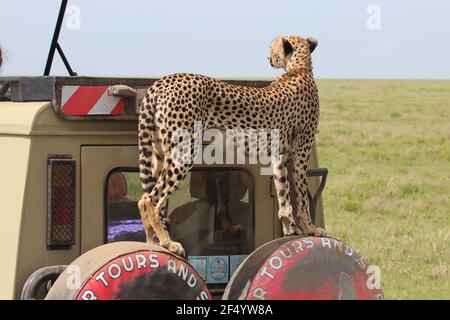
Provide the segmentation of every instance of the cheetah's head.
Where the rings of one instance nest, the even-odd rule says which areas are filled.
[[[311,54],[317,46],[318,42],[315,38],[311,37],[305,39],[298,36],[281,36],[272,41],[270,48],[271,48],[270,54],[268,58],[272,67],[277,68],[283,68],[287,71],[297,68],[311,68]]]

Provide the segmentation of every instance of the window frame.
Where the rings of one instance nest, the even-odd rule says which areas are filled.
[[[255,222],[255,206],[256,206],[254,193],[255,191],[255,181],[254,177],[251,172],[247,168],[243,167],[227,167],[195,166],[188,172],[192,172],[201,171],[203,172],[208,171],[241,171],[250,176],[251,177],[251,181],[249,193],[249,203],[253,205],[251,205],[251,217],[253,228],[253,240],[250,246],[249,245],[250,250],[249,254],[255,250],[255,231],[256,227]],[[104,207],[103,218],[104,223],[103,232],[103,243],[106,244],[108,243],[108,209],[108,183],[112,174],[117,173],[115,172],[139,173],[139,167],[118,166],[120,167],[115,167],[110,170],[105,177],[103,189],[103,209]]]

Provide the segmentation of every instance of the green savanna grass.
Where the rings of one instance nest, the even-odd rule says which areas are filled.
[[[393,299],[450,299],[450,81],[354,80],[319,80],[318,84],[321,101],[321,114],[317,144],[320,166],[329,168],[329,179],[323,195],[326,226],[333,235],[345,241],[366,257],[370,264],[378,265],[381,269],[382,285],[386,298]]]

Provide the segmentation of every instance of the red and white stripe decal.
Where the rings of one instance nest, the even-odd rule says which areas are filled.
[[[120,115],[125,114],[125,100],[119,97],[113,96],[109,86],[62,86],[61,103],[61,109],[64,114],[71,115]]]

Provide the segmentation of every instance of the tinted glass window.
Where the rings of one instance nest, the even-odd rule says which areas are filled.
[[[254,248],[254,219],[253,180],[250,174],[242,170],[234,169],[195,169],[190,172],[177,191],[169,198],[167,210],[170,222],[170,231],[173,240],[181,242],[185,248],[189,261],[209,283],[226,283],[239,264]],[[107,177],[107,201],[106,205],[107,225],[107,242],[122,241],[145,241],[145,235],[136,203],[141,199],[142,191],[137,171],[116,170]]]

